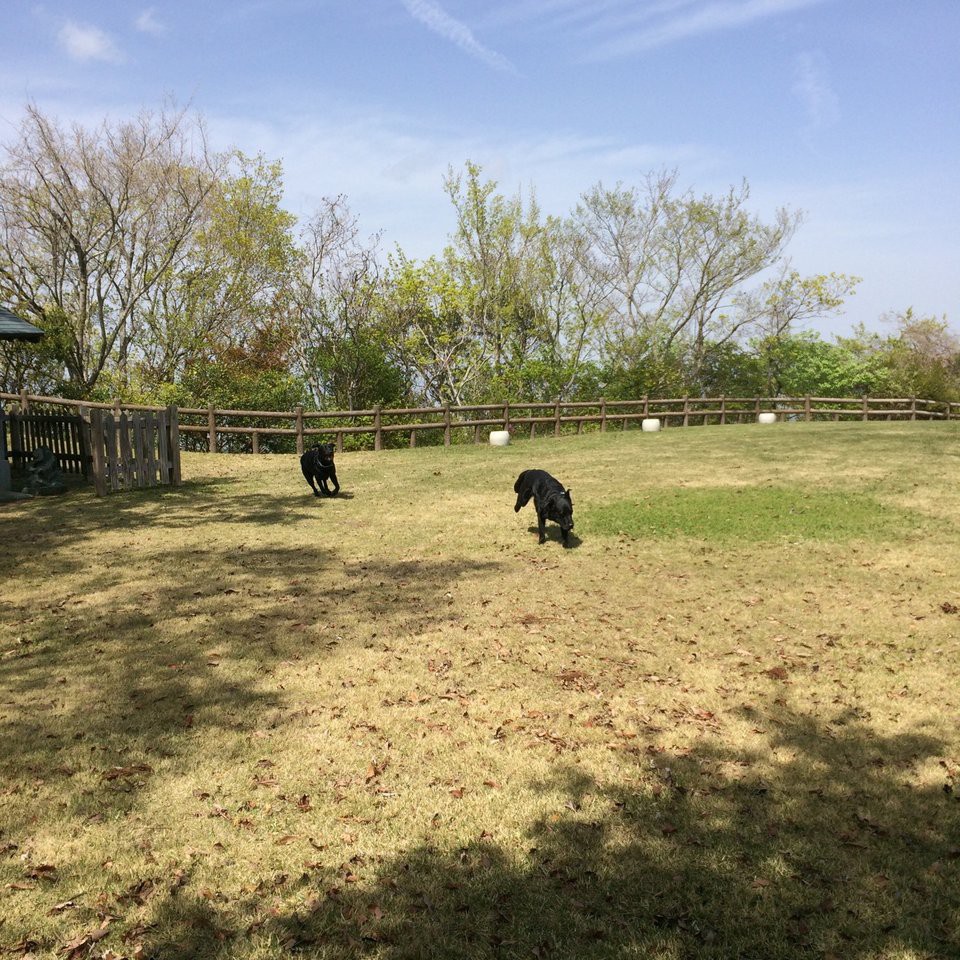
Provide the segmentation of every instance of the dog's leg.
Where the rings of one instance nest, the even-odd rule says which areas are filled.
[[[538,509],[537,512],[539,536],[539,544],[542,544],[546,541],[545,526],[546,519],[544,514]]]
[[[315,486],[313,477],[311,473],[305,465],[301,462],[302,473],[310,486],[315,496],[319,496],[320,495]]]
[[[332,482],[334,487],[332,495],[336,496],[339,493],[340,487],[335,471],[331,473],[330,478]]]

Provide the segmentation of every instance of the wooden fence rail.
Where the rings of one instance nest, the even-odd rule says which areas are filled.
[[[774,412],[780,420],[960,420],[960,404],[915,398],[829,397],[760,397],[722,396],[709,398],[688,396],[679,398],[643,398],[632,400],[519,402],[433,407],[381,408],[347,411],[312,411],[299,407],[291,411],[266,411],[205,408],[179,408],[179,429],[184,446],[211,451],[237,448],[237,438],[244,438],[243,448],[258,454],[268,438],[293,438],[299,454],[313,441],[332,440],[342,452],[345,437],[368,436],[377,451],[395,434],[408,434],[410,446],[417,446],[418,437],[431,433],[446,446],[453,442],[455,432],[466,433],[479,443],[485,427],[526,432],[531,438],[547,432],[557,436],[573,430],[580,434],[587,426],[601,430],[624,429],[645,418],[659,418],[665,427],[754,422],[761,412]],[[115,421],[124,413],[159,411],[163,408],[119,403],[93,403],[22,394],[0,393],[0,401],[15,401],[24,413],[36,406],[73,408],[88,419],[95,410],[110,411]]]

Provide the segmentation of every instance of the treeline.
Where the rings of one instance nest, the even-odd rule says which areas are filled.
[[[0,302],[47,332],[41,345],[0,344],[0,388],[88,399],[253,409],[349,409],[416,404],[722,394],[918,395],[934,399],[960,399],[960,344],[943,320],[903,312],[883,335],[861,329],[828,342],[802,326],[839,311],[859,280],[844,274],[802,276],[791,268],[786,252],[802,218],[782,208],[767,222],[749,211],[747,183],[718,197],[679,189],[676,172],[651,172],[638,185],[592,186],[565,217],[543,216],[533,198],[503,196],[472,162],[443,180],[457,224],[443,252],[422,261],[381,249],[378,236],[365,237],[342,195],[325,200],[303,224],[282,208],[282,167],[263,158],[211,150],[202,119],[184,111],[145,112],[133,120],[67,128],[31,104],[0,168]]]

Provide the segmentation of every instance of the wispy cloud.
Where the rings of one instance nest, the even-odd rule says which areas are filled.
[[[98,28],[90,25],[79,24],[69,21],[59,30],[58,39],[61,45],[72,59],[82,62],[91,61],[101,61],[115,63],[123,62],[123,55],[110,36]]]
[[[795,80],[792,89],[804,108],[807,122],[804,131],[804,136],[809,137],[816,131],[836,123],[840,116],[839,98],[830,84],[824,59],[821,55],[805,52],[798,56],[795,65]]]
[[[582,193],[597,182],[632,182],[642,171],[681,166],[685,175],[701,181],[717,171],[717,152],[695,143],[647,143],[619,137],[567,134],[530,129],[516,135],[467,127],[458,131],[421,124],[414,116],[400,113],[318,117],[309,111],[255,123],[236,115],[208,117],[214,144],[243,144],[245,150],[283,159],[286,206],[299,217],[306,217],[318,206],[321,194],[345,192],[365,231],[382,230],[385,250],[399,243],[407,254],[422,258],[441,251],[455,225],[451,205],[441,186],[449,165],[458,171],[467,158],[481,165],[484,177],[498,181],[498,191],[508,195],[534,187],[544,214],[566,215]]]
[[[522,0],[500,11],[500,22],[516,21],[521,18],[530,25],[537,24],[542,28],[575,29],[589,39],[586,59],[597,61],[611,60],[707,34],[746,27],[753,23],[823,3],[830,0],[648,0],[639,3],[634,0],[598,0],[593,4],[583,3],[573,4],[565,0]]]
[[[157,17],[155,8],[151,7],[142,11],[135,20],[135,26],[138,31],[151,34],[155,36],[162,36],[167,32],[167,28]]]
[[[513,64],[505,57],[480,43],[467,25],[451,16],[434,0],[402,0],[404,6],[411,15],[441,37],[453,43],[463,51],[495,69],[513,73],[517,72]]]

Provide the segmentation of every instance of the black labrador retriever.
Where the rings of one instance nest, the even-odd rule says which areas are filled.
[[[331,442],[314,447],[306,451],[300,458],[301,469],[315,496],[320,496],[321,492],[326,496],[334,496],[341,490],[337,478],[334,461],[334,446]],[[328,481],[333,484],[333,491],[329,488]],[[320,490],[314,483],[315,478]]]
[[[540,545],[546,541],[545,526],[546,520],[553,520],[559,524],[564,545],[568,544],[568,534],[574,528],[573,507],[570,491],[546,471],[538,469],[522,471],[515,484],[514,489],[518,496],[514,509],[516,513],[533,498],[538,520]]]

